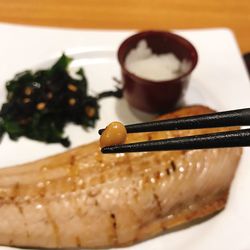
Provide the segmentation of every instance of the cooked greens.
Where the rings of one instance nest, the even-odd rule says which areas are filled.
[[[44,70],[39,70],[35,72],[29,71],[25,71],[16,75],[12,80],[8,81],[6,85],[7,91],[7,102],[3,104],[0,114],[0,140],[6,132],[12,140],[17,140],[20,136],[25,136],[32,139],[49,143],[60,143],[67,148],[70,144],[69,137],[63,137],[65,125],[71,122],[82,126],[86,128],[94,126],[96,121],[99,117],[99,109],[98,100],[103,97],[112,96],[121,97],[121,91],[118,87],[116,91],[108,91],[100,94],[95,97],[88,94],[88,85],[82,67],[78,71],[76,77],[72,77],[67,70],[72,59],[63,54],[55,64],[51,68]]]

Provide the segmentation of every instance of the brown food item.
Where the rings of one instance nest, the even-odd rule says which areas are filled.
[[[117,145],[125,143],[127,136],[127,132],[125,127],[122,123],[118,122],[112,122],[106,127],[102,134],[100,138],[100,147],[104,147],[108,146]]]
[[[224,208],[227,199],[228,191],[236,170],[242,152],[242,148],[234,148],[162,152],[136,153],[127,154],[105,155],[101,154],[98,141],[90,144],[73,149],[61,154],[34,162],[0,170],[0,245],[54,248],[65,247],[79,247],[92,248],[129,245],[155,236],[174,227],[214,213]],[[131,134],[128,135],[127,142],[141,141],[227,130],[226,129],[211,129]],[[212,112],[209,108],[198,106],[182,109],[171,114],[162,116],[162,118],[171,118]]]

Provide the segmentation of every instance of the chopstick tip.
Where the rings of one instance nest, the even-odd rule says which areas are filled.
[[[99,129],[98,132],[99,136],[100,135],[103,133],[104,129]]]
[[[101,147],[101,151],[103,154],[110,153],[111,153],[109,149],[109,147],[103,147],[102,149]]]
[[[114,145],[112,146],[106,146],[101,148],[101,152],[104,154],[111,153],[118,153],[122,152],[123,145]]]

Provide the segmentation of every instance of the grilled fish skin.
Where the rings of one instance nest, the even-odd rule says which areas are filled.
[[[155,236],[170,229],[214,213],[224,208],[231,182],[234,176],[242,152],[242,148],[232,148],[180,151],[170,151],[106,155],[101,154],[98,141],[68,151],[64,153],[26,164],[0,170],[0,245],[28,247],[57,248],[70,248],[79,247],[90,248],[111,247],[129,245]],[[132,142],[167,138],[228,130],[233,128],[217,128],[215,129],[204,129],[147,133],[129,134],[126,142]],[[201,105],[181,109],[173,113],[160,117],[164,119],[213,112],[208,108]]]

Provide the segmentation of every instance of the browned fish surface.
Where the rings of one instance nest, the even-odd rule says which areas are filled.
[[[234,175],[242,152],[240,148],[215,149],[203,150],[139,153],[108,155],[101,155],[98,141],[55,156],[30,163],[0,170],[0,245],[22,246],[54,248],[59,247],[82,247],[91,248],[128,245],[152,237],[170,228],[210,214],[220,210],[225,206],[229,187]],[[128,142],[165,138],[176,136],[191,135],[197,133],[220,131],[224,129],[164,132],[133,134],[129,135]],[[212,112],[208,108],[197,106],[183,109],[161,118],[170,118]]]

